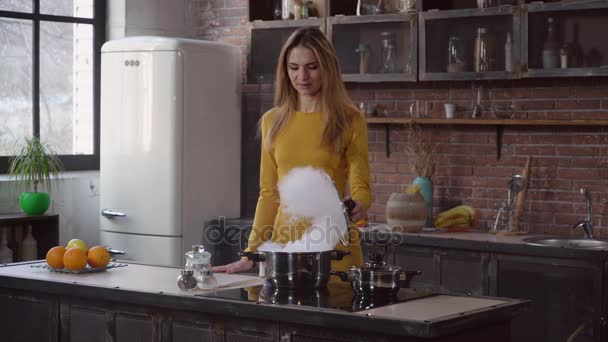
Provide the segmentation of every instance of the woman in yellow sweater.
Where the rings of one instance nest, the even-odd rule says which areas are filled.
[[[274,103],[275,107],[263,115],[260,121],[262,140],[260,175],[260,192],[247,251],[256,251],[261,244],[269,239],[280,244],[299,239],[308,226],[306,221],[292,222],[283,212],[277,187],[282,178],[293,168],[310,166],[324,170],[335,182],[340,194],[344,196],[348,179],[351,197],[357,205],[351,212],[351,219],[355,221],[364,218],[371,203],[367,124],[364,117],[353,105],[342,82],[340,69],[334,48],[321,31],[315,28],[302,28],[293,33],[282,48],[277,67]],[[347,247],[340,244],[335,248],[351,250],[351,254],[340,261],[332,261],[332,270],[344,270],[353,265],[360,266],[363,261],[358,231],[354,226],[351,230],[351,245]],[[230,264],[214,267],[215,272],[241,272],[251,270],[253,263],[245,258]]]

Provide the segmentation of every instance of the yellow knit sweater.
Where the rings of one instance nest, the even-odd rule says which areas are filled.
[[[258,199],[252,231],[250,236],[247,251],[256,251],[261,244],[269,239],[280,244],[299,239],[308,226],[307,222],[290,222],[288,215],[283,215],[277,187],[282,178],[293,168],[309,166],[322,169],[333,179],[341,195],[344,196],[347,179],[352,198],[357,200],[367,209],[371,206],[371,200],[367,124],[362,114],[354,113],[350,129],[343,134],[344,146],[340,153],[321,146],[323,128],[322,113],[318,112],[311,113],[295,112],[283,131],[276,138],[273,149],[269,151],[262,146],[260,169],[260,195]],[[353,265],[360,266],[363,262],[358,230],[352,224],[350,229],[354,232],[350,248],[338,243],[337,249],[348,249],[352,254],[341,261],[332,262],[332,270],[344,270]],[[263,142],[272,124],[273,111],[268,111],[261,120]]]

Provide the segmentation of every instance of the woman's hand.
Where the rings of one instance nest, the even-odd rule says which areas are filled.
[[[211,268],[213,272],[222,273],[222,272],[229,273],[234,273],[245,272],[250,270],[254,267],[254,262],[247,260],[242,259],[226,265],[216,266]]]
[[[350,219],[354,222],[356,222],[364,218],[366,218],[367,214],[367,212],[358,200],[352,199],[354,201],[356,205],[350,212]]]

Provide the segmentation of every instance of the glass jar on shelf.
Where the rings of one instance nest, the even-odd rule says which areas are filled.
[[[397,66],[398,62],[398,58],[397,54],[395,32],[384,31],[380,33],[381,43],[381,63],[380,73],[393,73],[400,72]]]
[[[356,51],[359,55],[359,72],[360,74],[364,74],[368,73],[369,61],[370,55],[370,51],[369,44],[367,43],[360,43],[357,50]]]
[[[448,59],[447,72],[464,72],[466,63],[465,58],[465,40],[458,36],[450,36],[448,44]]]

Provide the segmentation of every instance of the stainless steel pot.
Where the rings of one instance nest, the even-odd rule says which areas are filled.
[[[356,294],[360,295],[362,294],[376,296],[393,296],[401,287],[408,288],[413,277],[422,273],[420,270],[414,271],[406,271],[396,266],[386,265],[381,256],[373,256],[371,261],[360,267],[351,267],[348,272],[337,272],[335,271],[329,272],[333,275],[338,276],[344,281],[350,282]]]
[[[329,297],[329,290],[326,288],[311,289],[285,288],[277,288],[269,284],[264,284],[259,294],[259,300],[264,303],[279,304],[301,305],[319,307],[325,307],[328,305]]]
[[[351,251],[334,250],[321,252],[297,252],[293,253],[279,252],[242,252],[238,255],[246,257],[250,260],[256,262],[261,262],[260,266],[273,287],[288,288],[297,288],[301,289],[322,288],[326,287],[328,281],[330,276],[331,260],[342,260],[344,256],[349,255]]]

